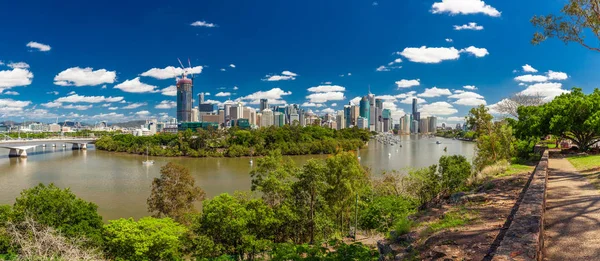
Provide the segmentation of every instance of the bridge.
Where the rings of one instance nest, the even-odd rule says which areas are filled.
[[[40,146],[46,147],[49,144],[54,147],[56,146],[55,142],[56,143],[72,144],[72,149],[75,150],[83,149],[87,149],[87,144],[94,143],[98,138],[51,138],[49,139],[31,139],[23,140],[25,139],[15,140],[0,140],[0,148],[9,149],[9,157],[27,157],[27,153],[26,150]]]

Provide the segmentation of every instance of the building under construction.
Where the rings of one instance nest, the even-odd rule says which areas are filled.
[[[176,85],[177,89],[177,118],[178,122],[188,122],[192,121],[192,110],[193,80],[186,78],[185,73],[182,78],[178,80]]]

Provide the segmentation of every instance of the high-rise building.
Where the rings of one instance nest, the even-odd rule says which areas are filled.
[[[339,110],[336,116],[336,126],[338,130],[346,128],[345,111],[343,110],[340,111]]]
[[[359,116],[366,119],[367,121],[367,127],[370,123],[370,104],[367,96],[365,96],[361,99],[360,104],[360,112]],[[357,124],[358,126],[358,121]]]
[[[428,118],[428,132],[434,134],[437,132],[437,117],[433,116],[429,117]]]
[[[204,104],[204,94],[205,96],[204,92],[202,92],[198,94],[199,102],[198,100],[199,104]]]
[[[410,115],[406,114],[405,115],[402,119],[403,119],[402,123],[402,127],[401,127],[403,135],[404,134],[410,134],[411,132],[411,119]]]
[[[343,110],[344,120],[345,120],[343,128],[348,128],[352,125],[351,110],[352,109],[351,105],[345,105]]]
[[[268,127],[273,125],[274,117],[273,111],[270,109],[267,108],[262,111],[261,127]]]
[[[260,111],[262,112],[264,110],[269,108],[268,101],[268,99],[260,99]]]
[[[351,121],[350,125],[353,126],[357,126],[357,120],[359,116],[360,118],[360,106],[358,105],[351,105]]]
[[[230,109],[232,105],[230,104],[232,103],[227,103],[223,105],[224,111],[224,118],[225,122],[228,122],[230,119]]]
[[[424,118],[419,121],[419,133],[424,134],[430,133],[429,132],[429,123],[428,119],[430,118]]]
[[[419,129],[419,121],[415,120],[412,120],[411,123],[411,128],[410,126],[411,132],[411,134],[415,134],[419,132],[416,131]]]
[[[420,117],[420,111],[419,113],[417,109],[417,105],[418,101],[417,98],[413,98],[412,103],[412,120],[417,120],[415,121],[420,122],[421,118]],[[417,133],[421,132],[419,130],[420,125],[418,124],[417,123],[417,128],[412,130],[413,133]]]
[[[192,108],[191,115],[191,121],[194,122],[198,122],[199,120],[199,113],[198,108],[194,108],[196,107]]]
[[[262,114],[263,113],[259,112],[257,113],[256,114],[256,122],[258,123],[256,123],[258,127],[262,127]]]
[[[305,113],[303,109],[300,109],[299,112],[299,118],[300,126],[304,127],[305,125],[306,127],[305,114]]]
[[[293,113],[289,115],[290,126],[291,125],[300,125],[300,115],[297,113]]]
[[[192,93],[193,83],[191,79],[186,78],[184,73],[182,78],[178,80],[176,85],[177,91],[177,118],[178,122],[188,122],[192,121]]]
[[[285,125],[285,114],[278,111],[274,112],[273,113],[274,117],[273,124],[274,126],[281,127]]]
[[[368,119],[363,117],[359,117],[357,121],[357,127],[360,129],[368,129],[369,124]]]
[[[381,121],[382,127],[382,131],[385,132],[389,132],[391,128],[392,123],[391,114],[391,110],[389,109],[383,109],[381,115],[382,113],[382,123]]]

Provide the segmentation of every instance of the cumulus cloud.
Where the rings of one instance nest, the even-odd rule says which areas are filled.
[[[398,88],[398,89],[403,88],[409,88],[411,87],[420,85],[420,79],[416,79],[410,80],[403,79],[399,81],[397,81],[395,82]]]
[[[310,92],[341,92],[345,91],[345,87],[337,85],[321,85],[319,86],[311,87],[307,89]]]
[[[52,48],[48,45],[37,42],[32,41],[28,43],[27,44],[26,46],[32,49],[36,49],[43,52],[50,51],[51,49]]]
[[[144,111],[139,111],[135,113],[135,115],[140,116],[146,116],[150,115],[150,112],[146,110],[142,110]]]
[[[14,62],[7,64],[7,66],[12,68],[15,69],[15,68],[26,69],[30,68],[30,65],[24,62]]]
[[[458,112],[452,105],[447,102],[436,102],[429,104],[425,104],[421,106],[420,111],[421,112],[423,116],[431,116],[446,115],[450,115],[454,114]]]
[[[305,102],[300,106],[303,107],[322,107],[323,105],[321,104],[309,102]]]
[[[465,121],[465,117],[462,117],[453,116],[446,118],[446,122],[458,123],[463,122]]]
[[[445,41],[450,43],[453,42],[453,39],[449,38],[446,38]]]
[[[0,70],[0,91],[6,89],[18,86],[23,86],[30,85],[33,78],[33,74],[29,70],[20,68],[15,68],[11,70]]]
[[[144,102],[142,103],[132,103],[126,106],[122,107],[122,109],[135,109],[140,107],[143,106],[147,105],[148,104]]]
[[[568,76],[566,73],[562,72],[555,72],[551,70],[550,69],[547,73],[548,79],[551,80],[565,80],[569,77]]]
[[[470,53],[476,56],[477,57],[483,57],[489,54],[489,53],[486,48],[479,48],[472,46],[469,47],[461,50],[461,52],[465,52]]]
[[[232,68],[236,68],[236,66],[237,65],[233,64],[228,65]]]
[[[452,94],[449,89],[443,89],[435,87],[431,88],[426,88],[424,92],[418,95],[418,96],[423,97],[435,97],[451,95]]]
[[[40,105],[48,108],[58,108],[62,106],[62,103],[58,102],[50,101],[51,102],[43,103]]]
[[[298,75],[297,74],[290,71],[284,71],[279,75],[268,75],[264,76],[267,78],[263,79],[263,81],[274,81],[291,80],[295,80]]]
[[[470,22],[470,23],[462,25],[454,25],[454,30],[483,30],[484,28],[484,27],[480,25],[476,25],[478,24],[474,22]]]
[[[109,107],[108,110],[116,110],[119,108],[117,107]]]
[[[132,93],[151,93],[158,92],[157,87],[152,85],[147,84],[140,82],[140,77],[137,77],[131,80],[127,80],[113,87],[113,88],[123,90],[121,91]]]
[[[423,98],[413,97],[407,97],[400,101],[400,103],[405,104],[412,104],[413,100],[413,99],[417,99],[417,104],[421,104],[426,103],[426,100],[422,99]]]
[[[460,51],[453,47],[445,48],[447,47],[430,47],[422,46],[418,48],[410,47],[405,48],[402,52],[398,52],[398,54],[403,56],[412,62],[423,63],[439,63],[445,60],[455,60],[459,58]]]
[[[87,110],[93,107],[93,105],[76,105],[70,104],[65,106],[64,106],[61,108],[68,109],[83,110]]]
[[[188,74],[198,74],[202,73],[203,66],[190,67],[183,69],[179,67],[169,66],[163,68],[153,68],[141,74],[141,76],[145,76],[154,78],[159,79],[168,79],[175,78],[182,75],[184,72]]]
[[[60,93],[57,91],[50,91],[45,94],[50,94],[57,95]]]
[[[61,97],[55,100],[55,102],[64,103],[91,103],[112,102],[118,102],[123,100],[123,97],[115,97],[109,96],[111,97],[99,96],[83,96],[76,94],[75,94],[65,97]]]
[[[11,95],[19,95],[19,93],[15,91],[7,91],[0,94]]]
[[[324,103],[330,101],[335,101],[344,100],[345,98],[344,93],[335,91],[333,92],[327,92],[313,93],[305,97],[311,102],[316,103]]]
[[[459,105],[472,106],[482,105],[481,104],[485,105],[487,104],[483,96],[477,93],[469,91],[463,91],[461,92],[455,91],[455,94],[448,96],[450,98],[455,99],[457,100],[452,103]]]
[[[196,21],[192,23],[191,22],[191,26],[198,27],[205,27],[212,28],[217,27],[217,25],[213,23],[211,23],[204,21]]]
[[[116,79],[116,71],[108,71],[105,69],[93,70],[93,68],[87,67],[88,68],[73,67],[65,70],[61,72],[54,77],[54,84],[62,86],[75,86],[79,87],[84,86],[94,86],[106,83],[114,83]]]
[[[440,2],[435,2],[432,6],[432,13],[436,14],[441,13],[448,13],[453,15],[457,15],[459,14],[464,15],[475,14],[479,14],[479,13],[494,17],[498,17],[502,14],[495,8],[481,0],[443,0]]]
[[[525,82],[544,82],[548,81],[548,77],[547,77],[543,75],[536,75],[526,74],[528,75],[524,75],[518,76],[514,78],[516,81]]]
[[[220,92],[214,95],[217,97],[224,97],[231,96],[231,93],[229,92]]]
[[[538,83],[530,85],[524,90],[520,93],[526,95],[539,95],[543,96],[545,101],[550,101],[556,97],[564,93],[569,93],[570,91],[562,89],[562,84],[554,82],[546,82],[544,83]]]
[[[282,96],[292,95],[292,91],[287,91],[287,92],[279,88],[273,88],[273,89],[266,91],[259,91],[246,96],[240,98],[240,100],[249,101],[248,103],[253,104],[258,104],[260,103],[260,99],[267,99],[270,104],[285,104],[285,101],[282,100]]]
[[[165,88],[160,91],[163,94],[161,95],[170,96],[176,96],[177,94],[177,90],[175,85],[171,85],[171,86]]]
[[[536,73],[539,71],[528,64],[526,64],[522,66],[523,71],[526,72]]]
[[[177,103],[174,101],[163,100],[158,104],[154,107],[157,109],[170,109],[175,108],[177,107]]]
[[[238,90],[239,89],[236,85],[235,87],[234,85],[233,90]]]

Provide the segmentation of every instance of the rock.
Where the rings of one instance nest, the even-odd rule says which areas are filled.
[[[485,202],[486,200],[486,196],[483,194],[472,194],[468,195],[461,197],[459,201],[460,203],[475,202]]]
[[[385,260],[386,256],[388,256],[391,252],[392,254],[392,249],[389,243],[388,243],[384,240],[379,240],[378,242],[377,240],[377,245],[378,251],[380,255],[379,260],[381,261]]]
[[[410,253],[406,252],[401,253],[397,254],[394,258],[395,261],[400,261],[408,259],[408,258],[410,255]]]
[[[466,195],[466,193],[464,192],[459,192],[452,194],[450,197],[450,202],[455,203],[459,202],[460,199]]]

